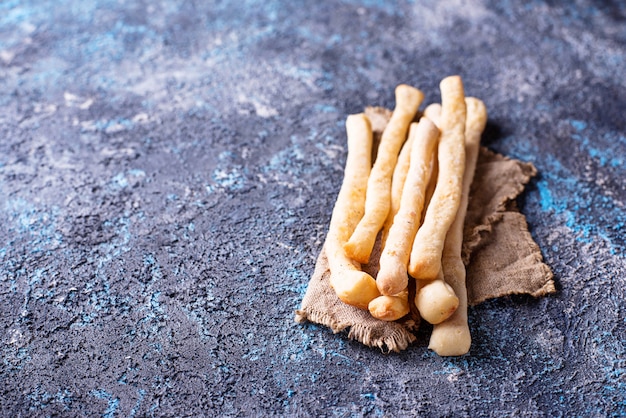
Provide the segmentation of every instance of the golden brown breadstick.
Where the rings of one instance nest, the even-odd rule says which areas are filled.
[[[372,131],[368,118],[362,114],[348,116],[346,123],[348,150],[343,182],[334,207],[325,246],[325,251],[328,259],[330,271],[330,283],[339,298],[344,302],[362,309],[367,309],[369,302],[379,295],[375,281],[370,275],[360,270],[360,266],[346,256],[343,245],[347,240],[363,214],[367,181],[371,168]]]
[[[411,134],[414,135],[410,158],[410,165],[404,185],[401,198],[400,208],[395,216],[379,261],[379,270],[376,280],[379,291],[384,295],[392,296],[406,288],[408,284],[407,266],[415,235],[418,230],[430,173],[432,156],[440,133],[436,126],[427,118],[421,118],[420,122],[411,124]]]
[[[403,146],[400,152],[392,177],[390,209],[383,227],[383,231],[381,243],[383,248],[384,246],[395,215],[398,211],[400,204],[403,189],[407,174],[409,169],[411,149],[414,137],[411,131],[415,125],[411,124],[408,137]]]
[[[466,142],[466,162],[464,174],[462,196],[457,215],[446,237],[443,251],[442,264],[445,281],[452,287],[459,298],[459,306],[450,318],[434,327],[430,339],[429,347],[441,356],[455,356],[465,354],[470,350],[471,338],[467,318],[467,293],[465,280],[466,272],[461,256],[464,224],[470,188],[474,175],[480,143],[480,138],[485,128],[487,119],[487,111],[483,102],[475,98],[468,97],[466,101],[467,109],[467,118],[465,134]]]
[[[373,317],[386,321],[394,321],[401,318],[409,313],[410,309],[408,301],[408,288],[396,295],[389,296],[382,295],[372,300],[369,304],[368,309]]]
[[[465,142],[464,137],[466,113],[463,84],[460,76],[451,76],[443,79],[440,84],[442,98],[441,133],[438,150],[438,162],[439,170],[436,188],[426,212],[423,224],[417,232],[410,257],[409,272],[416,279],[430,280],[436,278],[441,268],[441,257],[446,234],[456,215],[460,203],[463,175],[465,164]]]
[[[395,215],[399,210],[402,192],[409,168],[410,162],[411,149],[414,138],[412,131],[415,125],[411,124],[408,137],[401,149],[392,177],[391,196],[390,209],[384,225],[381,243],[383,249]],[[371,301],[368,307],[371,315],[378,319],[386,321],[394,321],[401,318],[409,313],[410,309],[408,299],[408,288],[397,294],[392,296],[380,296]]]
[[[438,324],[449,318],[455,311],[459,304],[459,299],[451,286],[444,282],[443,272],[440,271],[436,280],[416,280],[416,294],[414,302],[422,318],[426,321],[432,324]],[[437,153],[435,152],[433,164],[433,171],[426,192],[425,204],[428,205],[433,195],[437,182],[438,169],[437,160]],[[437,103],[433,103],[426,107],[424,111],[424,116],[428,118],[440,127],[441,105]],[[426,211],[424,211],[423,216],[425,215]]]
[[[368,182],[364,216],[360,221],[344,248],[349,257],[361,263],[367,263],[374,245],[377,236],[384,223],[390,208],[391,179],[401,146],[405,142],[409,125],[416,113],[423,99],[423,93],[419,90],[407,85],[400,85],[395,89],[396,99],[396,106],[389,122],[382,135],[377,154]]]
[[[386,220],[383,229],[381,244],[383,249],[395,215],[399,208],[404,185],[409,168],[410,162],[411,147],[415,136],[410,132],[414,125],[411,124],[408,137],[401,149],[392,177],[391,196],[390,209]],[[391,296],[380,296],[371,301],[368,307],[371,315],[379,320],[392,321],[402,318],[410,311],[408,300],[408,288],[398,294]]]

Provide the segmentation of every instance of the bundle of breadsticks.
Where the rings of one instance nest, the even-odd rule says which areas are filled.
[[[419,89],[406,85],[396,87],[396,105],[377,141],[372,126],[377,122],[365,113],[347,116],[346,125],[348,151],[343,182],[334,207],[324,248],[324,254],[328,272],[328,284],[337,299],[362,315],[370,315],[369,321],[352,320],[349,325],[357,334],[360,323],[369,323],[369,336],[375,338],[371,321],[377,321],[388,330],[392,323],[398,323],[404,329],[414,327],[418,317],[433,325],[429,347],[442,356],[463,355],[469,351],[471,343],[467,312],[468,296],[463,248],[468,201],[480,151],[480,140],[487,121],[487,111],[483,101],[473,97],[466,97],[461,77],[451,75],[440,82],[441,103],[434,103],[419,111],[425,97]],[[544,294],[555,290],[549,273],[548,282],[542,286]],[[303,308],[297,315],[297,320],[312,319]],[[396,345],[402,347],[412,341],[411,336],[405,336],[405,341]],[[341,329],[342,325],[330,322],[331,328]]]

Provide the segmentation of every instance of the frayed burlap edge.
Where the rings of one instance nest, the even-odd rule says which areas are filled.
[[[295,322],[302,323],[307,321],[326,326],[334,333],[340,333],[346,331],[348,338],[353,339],[371,347],[377,347],[384,352],[399,352],[405,349],[417,339],[413,333],[419,326],[419,320],[414,310],[405,317],[395,322],[385,322],[372,317],[369,312],[343,303],[336,295],[329,282],[330,272],[324,249],[323,248],[317,259],[315,269],[312,275],[300,309],[295,312]],[[380,250],[380,241],[377,241],[373,255],[377,260]],[[378,266],[366,265],[364,269],[375,276],[374,269]]]

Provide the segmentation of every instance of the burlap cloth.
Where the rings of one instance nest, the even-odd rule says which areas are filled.
[[[471,187],[464,231],[463,258],[467,268],[467,289],[469,305],[476,305],[488,299],[515,294],[527,294],[537,297],[555,292],[552,272],[544,262],[539,248],[529,233],[525,217],[518,210],[515,201],[531,178],[537,173],[532,164],[505,157],[482,147],[479,154],[474,180]],[[322,248],[301,305],[295,316],[297,322],[309,321],[326,326],[336,333],[348,330],[348,337],[372,347],[378,347],[384,351],[402,351],[416,340],[416,332],[419,325],[419,316],[415,310],[405,317],[395,322],[387,322],[375,319],[367,312],[340,302],[329,283],[330,272],[327,259]],[[366,112],[370,118],[376,139],[378,139],[389,118],[389,111],[381,108],[367,108]],[[368,265],[362,266],[364,270],[376,277],[381,246],[377,243]]]

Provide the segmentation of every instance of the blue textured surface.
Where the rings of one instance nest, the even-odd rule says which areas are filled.
[[[348,416],[626,416],[626,186],[624,182],[626,151],[626,9],[621,2],[566,1],[324,1],[158,2],[152,1],[0,1],[0,415],[5,416]],[[492,301],[469,310],[474,343],[469,356],[442,359],[426,349],[427,332],[407,352],[387,356],[314,325],[295,325],[293,318],[323,242],[345,161],[344,117],[368,104],[393,107],[393,87],[403,81],[423,88],[429,102],[438,100],[438,80],[454,72],[463,75],[468,93],[483,98],[491,112],[485,143],[494,150],[535,164],[540,172],[519,203],[557,279],[558,294],[538,300],[516,297]]]

